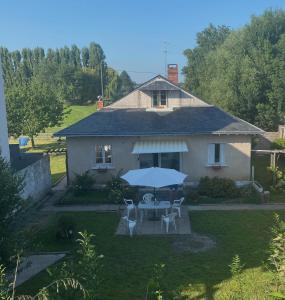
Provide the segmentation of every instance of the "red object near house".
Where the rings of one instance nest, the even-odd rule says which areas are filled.
[[[99,110],[103,108],[104,107],[104,103],[103,99],[99,99],[97,102],[97,109]]]
[[[178,84],[178,64],[168,64],[168,80],[175,84]]]

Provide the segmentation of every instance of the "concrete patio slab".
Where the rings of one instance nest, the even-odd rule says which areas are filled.
[[[31,255],[27,257],[23,258],[23,260],[20,264],[18,270],[16,282],[16,287],[28,280],[55,263],[63,258],[66,254],[64,253],[55,253],[53,254],[49,254]],[[7,279],[13,281],[14,277],[14,274],[10,274]]]
[[[168,234],[167,235],[165,228],[165,224],[161,229],[161,221],[159,220],[156,221],[150,220],[146,217],[144,219],[142,223],[138,218],[136,227],[135,228],[134,235],[165,235],[163,236],[170,235],[191,235],[191,229],[190,220],[188,212],[187,207],[183,207],[181,213],[181,218],[177,217],[176,220],[177,231],[174,230],[173,226],[170,226]],[[128,229],[127,229],[125,220],[121,218],[116,232],[117,235],[129,235]],[[122,213],[122,217],[127,215],[125,209]],[[135,219],[135,215],[131,215],[129,219]]]

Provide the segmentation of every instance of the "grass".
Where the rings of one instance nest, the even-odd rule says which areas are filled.
[[[53,133],[71,125],[80,120],[95,112],[96,112],[97,107],[96,103],[91,105],[76,105],[68,106],[65,108],[66,112],[70,111],[70,113],[67,113],[64,119],[62,124],[59,126],[48,128],[47,128],[46,132],[49,133]]]
[[[66,158],[65,154],[60,154],[62,155],[51,155],[50,158],[50,163],[51,175],[52,183],[54,184],[60,180],[66,173]]]
[[[238,212],[191,212],[190,216],[192,227],[195,232],[210,235],[217,243],[217,247],[204,253],[177,253],[173,248],[174,237],[158,237],[136,236],[132,238],[114,235],[119,218],[116,213],[67,213],[76,220],[78,231],[86,229],[96,235],[95,241],[98,253],[104,254],[103,269],[100,276],[103,280],[101,287],[101,299],[109,300],[114,299],[144,299],[145,289],[152,272],[154,264],[161,263],[166,264],[162,287],[165,292],[165,299],[173,299],[174,295],[188,295],[177,299],[223,299],[216,296],[225,289],[232,290],[232,284],[229,266],[234,255],[239,254],[245,267],[244,273],[254,271],[256,275],[256,282],[266,274],[262,264],[268,257],[268,246],[271,234],[270,229],[273,223],[273,213],[262,211],[242,211]],[[55,237],[56,227],[56,220],[60,215],[49,215],[48,221],[40,229],[28,231],[27,240],[31,240],[30,248],[34,251],[57,251],[74,249],[75,242],[58,242]],[[32,293],[49,281],[47,272],[43,272],[21,286],[18,291],[22,293]],[[285,218],[285,211],[280,212],[281,217]],[[254,294],[248,299],[258,299]]]

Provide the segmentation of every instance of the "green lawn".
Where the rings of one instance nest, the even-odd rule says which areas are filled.
[[[54,184],[64,176],[65,176],[66,172],[66,158],[65,154],[60,154],[62,155],[51,155],[50,158],[50,167],[51,171],[52,183]]]
[[[77,225],[77,231],[87,230],[96,234],[95,240],[98,252],[104,254],[103,270],[100,275],[103,280],[101,287],[101,299],[144,299],[146,285],[151,274],[155,263],[165,263],[166,267],[163,279],[163,288],[165,292],[166,299],[173,299],[174,295],[185,295],[177,299],[217,299],[229,299],[216,296],[228,288],[228,292],[233,288],[228,265],[230,264],[233,256],[238,253],[245,266],[244,274],[254,271],[256,275],[255,280],[248,283],[259,287],[258,283],[265,273],[263,266],[268,254],[268,245],[270,238],[270,229],[273,223],[273,212],[256,212],[242,211],[240,212],[192,212],[190,215],[192,227],[195,232],[206,234],[212,237],[217,243],[217,247],[206,252],[194,254],[189,252],[181,253],[174,252],[173,243],[175,237],[156,237],[136,236],[132,238],[114,235],[120,217],[115,213],[68,213],[75,218]],[[60,215],[50,215],[48,221],[43,223],[41,228],[37,227],[26,234],[27,240],[31,240],[30,248],[34,251],[56,251],[73,249],[75,244],[71,242],[59,242],[55,239],[56,219]],[[21,286],[18,291],[22,293],[31,293],[47,283],[48,277],[46,271]],[[249,299],[259,299],[254,293]],[[281,216],[285,219],[285,211],[281,211]]]
[[[96,112],[97,107],[96,103],[91,105],[77,105],[67,106],[65,110],[67,111],[71,111],[65,117],[63,122],[60,126],[52,127],[47,129],[46,132],[52,133],[60,130],[71,125],[76,122],[95,112]]]

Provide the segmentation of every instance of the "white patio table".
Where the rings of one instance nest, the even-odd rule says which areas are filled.
[[[159,210],[165,210],[165,213],[168,214],[168,210],[171,206],[171,205],[170,201],[153,201],[146,203],[140,201],[138,205],[138,209],[140,210],[140,219],[141,223],[143,221],[144,211],[147,210],[153,210],[157,212]]]

